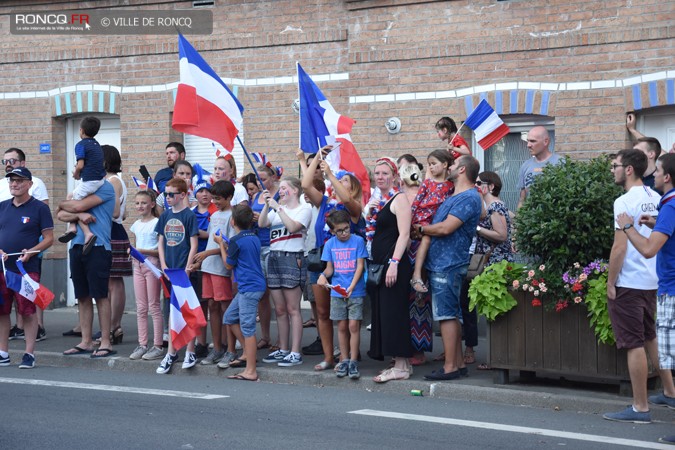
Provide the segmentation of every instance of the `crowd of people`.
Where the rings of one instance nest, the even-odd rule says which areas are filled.
[[[122,341],[121,317],[125,306],[124,277],[132,276],[137,305],[138,344],[129,358],[161,361],[156,373],[170,373],[181,347],[186,347],[182,367],[187,370],[197,364],[244,368],[233,379],[257,380],[256,351],[269,350],[261,362],[286,367],[303,364],[303,354],[324,354],[314,371],[334,370],[337,377],[359,378],[360,338],[365,303],[370,299],[371,320],[369,358],[389,362],[373,380],[378,383],[410,378],[414,367],[426,363],[426,353],[433,351],[433,322],[438,321],[442,340],[441,368],[423,375],[428,380],[453,380],[468,375],[467,366],[476,362],[477,318],[468,308],[466,271],[472,253],[486,254],[489,263],[513,259],[514,214],[499,197],[503,184],[498,173],[482,170],[450,117],[441,118],[435,126],[445,147],[428,153],[426,167],[410,154],[378,158],[372,168],[374,187],[365,197],[358,179],[353,173],[332,170],[324,158],[333,148],[328,144],[315,155],[297,151],[302,177],[282,176],[282,170],[267,163],[238,178],[231,156],[216,157],[211,173],[186,161],[184,145],[173,141],[165,147],[166,166],[153,178],[159,190],[141,189],[132,196],[137,218],[127,232],[123,223],[131,211],[118,149],[97,143],[98,119],[84,118],[75,152],[78,163],[73,176],[83,182],[56,209],[56,219],[69,225],[58,240],[69,243],[71,277],[79,307],[79,324],[64,334],[82,338],[63,355],[89,354],[93,359],[115,355],[114,345]],[[673,199],[674,155],[662,153],[658,141],[636,132],[634,116],[628,115],[627,126],[637,145],[614,156],[611,173],[627,193],[615,202],[616,235],[610,262],[608,289],[609,309],[619,348],[627,348],[635,402],[627,411],[605,415],[609,420],[649,421],[648,402],[675,407],[675,390],[669,370],[675,368],[671,351],[675,273]],[[53,225],[45,184],[29,172],[24,152],[13,147],[4,153],[6,176],[0,183],[0,249],[7,270],[17,271],[16,262],[21,261],[30,277],[40,280],[40,253],[53,245]],[[129,257],[132,242],[136,251],[161,270],[185,270],[209,321],[195,339],[174,342],[168,334],[169,302],[160,303],[163,290],[171,290],[169,279],[158,279],[146,265]],[[4,302],[0,310],[0,366],[9,365],[8,340],[24,335],[27,349],[20,368],[34,367],[34,344],[45,333],[40,309],[8,288],[2,276],[0,286]],[[519,206],[527,199],[529,188],[545,166],[563,162],[551,149],[548,130],[537,125],[526,136],[531,157],[522,166],[518,177]],[[310,301],[318,334],[316,342],[301,349],[303,324],[300,307],[302,297]],[[647,399],[646,384],[646,354],[662,373],[664,393]],[[92,334],[95,298],[101,334]],[[10,327],[11,304],[16,304],[16,325]],[[277,336],[272,340],[272,306],[276,317]]]

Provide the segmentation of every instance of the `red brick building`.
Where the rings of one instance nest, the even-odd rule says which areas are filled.
[[[411,153],[422,159],[440,144],[433,128],[438,117],[449,115],[459,122],[485,97],[515,132],[485,153],[473,142],[472,148],[485,169],[496,170],[506,180],[505,197],[513,203],[515,174],[527,154],[519,134],[535,124],[544,124],[555,134],[554,150],[581,159],[623,147],[627,138],[625,112],[636,111],[641,132],[658,137],[666,148],[675,143],[675,3],[652,0],[545,1],[503,0],[452,1],[414,0],[248,0],[180,1],[143,0],[113,1],[71,1],[9,0],[1,3],[0,116],[3,126],[1,147],[20,147],[27,153],[28,165],[48,186],[52,206],[65,197],[68,188],[73,142],[81,116],[93,113],[106,120],[98,140],[120,147],[125,172],[135,174],[139,165],[145,163],[153,174],[164,165],[163,147],[172,139],[186,142],[189,160],[211,165],[211,146],[172,131],[170,123],[178,74],[178,53],[176,35],[10,35],[11,13],[30,12],[208,9],[213,15],[213,35],[187,37],[245,105],[243,139],[249,151],[266,152],[276,164],[286,165],[287,173],[296,173],[293,154],[298,144],[298,117],[291,107],[297,95],[294,63],[299,60],[339,112],[357,120],[351,136],[366,163],[379,156]],[[65,246],[58,244],[47,255],[46,274],[52,273],[54,289],[65,303]],[[391,116],[401,119],[401,132],[391,135],[384,126]],[[464,135],[470,143],[473,137],[468,129]],[[134,221],[134,211],[130,211],[128,224]]]

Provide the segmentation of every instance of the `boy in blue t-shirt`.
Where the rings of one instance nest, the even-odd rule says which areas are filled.
[[[247,204],[240,204],[233,207],[230,223],[236,234],[229,242],[220,235],[215,235],[214,240],[219,244],[222,257],[228,270],[233,270],[235,280],[238,284],[237,293],[227,310],[223,319],[224,324],[229,325],[236,338],[243,343],[243,356],[238,360],[246,365],[244,371],[228,377],[230,379],[250,381],[257,381],[256,360],[257,346],[255,333],[256,329],[256,316],[259,302],[267,287],[260,260],[261,245],[257,234],[250,229],[253,219],[253,211]]]
[[[164,211],[158,220],[155,231],[158,235],[158,248],[159,258],[162,270],[184,268],[189,275],[192,270],[192,262],[197,251],[198,239],[198,230],[196,217],[193,211],[184,206],[184,199],[187,195],[188,187],[185,179],[173,178],[167,182],[165,189],[166,199],[171,208]],[[156,371],[159,374],[165,374],[170,371],[177,357],[178,349],[174,349],[170,339],[167,353]],[[194,340],[189,340],[182,368],[187,369],[193,367],[196,363],[196,357],[194,351]]]
[[[368,255],[364,239],[359,236],[350,234],[351,220],[349,213],[345,210],[335,210],[328,215],[326,221],[331,231],[335,236],[328,240],[324,246],[322,260],[327,262],[327,267],[319,277],[318,284],[331,288],[330,320],[338,321],[338,332],[341,360],[336,369],[336,373],[339,378],[347,376],[352,379],[358,379],[360,375],[357,362],[360,343],[360,327],[363,316],[363,303],[366,292],[364,276],[365,259]],[[332,277],[332,286],[327,280]]]

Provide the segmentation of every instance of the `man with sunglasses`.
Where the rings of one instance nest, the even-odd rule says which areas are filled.
[[[4,152],[4,157],[1,162],[4,165],[6,174],[11,173],[14,169],[26,166],[26,155],[21,149],[15,148],[10,148]],[[32,175],[32,184],[29,189],[28,194],[33,197],[49,206],[49,198],[47,189],[43,181]],[[23,321],[21,315],[16,313],[16,324],[10,329],[9,340],[23,340],[25,336]],[[10,189],[8,178],[2,177],[0,180],[0,202],[13,198]],[[46,338],[46,334],[43,317],[44,312],[41,308],[37,310],[38,325],[37,340],[40,341]],[[41,255],[34,261],[38,261],[38,273],[41,268]]]

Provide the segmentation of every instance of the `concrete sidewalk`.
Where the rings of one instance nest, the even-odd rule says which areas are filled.
[[[371,360],[366,356],[370,335],[364,326],[361,330],[361,351],[364,356],[360,366],[361,380],[338,379],[332,370],[315,372],[313,366],[322,360],[322,356],[303,356],[304,364],[290,369],[260,362],[268,350],[261,350],[257,353],[260,382],[311,385],[319,387],[329,386],[410,395],[410,390],[421,390],[425,396],[520,405],[565,410],[580,411],[597,414],[624,409],[631,399],[618,396],[618,386],[602,385],[545,379],[519,379],[517,373],[511,373],[512,382],[508,385],[493,384],[493,372],[477,370],[478,364],[485,361],[486,341],[482,337],[476,350],[476,364],[469,366],[469,377],[447,382],[433,382],[424,380],[424,375],[441,367],[441,363],[430,361],[443,350],[439,337],[435,338],[433,354],[427,354],[428,364],[417,367],[409,380],[389,382],[385,384],[374,383],[371,378],[386,367],[387,363]],[[79,338],[61,336],[78,323],[76,308],[60,308],[45,312],[45,324],[47,339],[36,344],[36,368],[32,370],[38,373],[43,366],[68,367],[79,367],[98,370],[134,371],[154,374],[160,361],[132,361],[128,357],[137,345],[136,316],[135,311],[127,311],[123,318],[124,342],[114,347],[118,354],[110,358],[92,359],[88,355],[78,356],[65,356],[61,353],[79,343]],[[219,369],[215,366],[202,366],[198,364],[191,370],[182,370],[178,364],[169,376],[193,376],[197,375],[223,377],[233,374],[236,369]],[[11,376],[11,372],[18,369],[25,343],[20,340],[10,341],[11,367],[0,368],[2,376]],[[671,422],[675,421],[675,412],[664,408],[652,407],[652,420]],[[303,335],[303,346],[312,343],[317,335],[316,328],[305,328]],[[276,325],[272,323],[272,337],[276,332]],[[94,327],[95,332],[99,329],[96,317]]]

